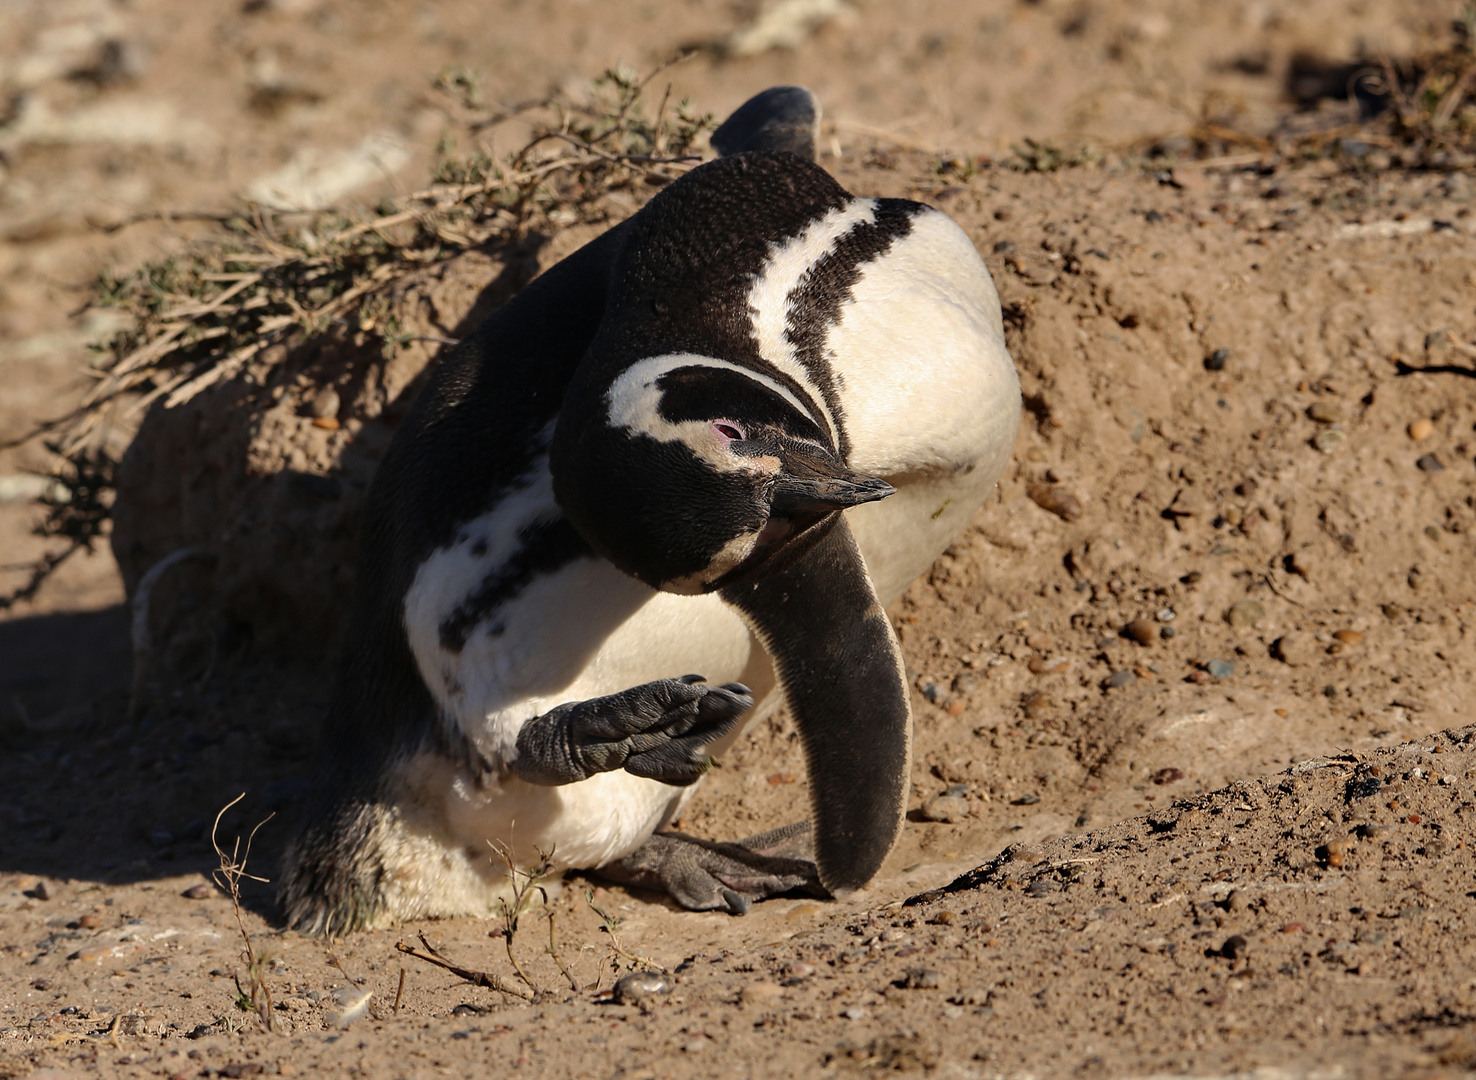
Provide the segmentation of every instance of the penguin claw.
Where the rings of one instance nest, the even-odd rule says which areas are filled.
[[[527,782],[548,786],[580,782],[596,774],[623,768],[634,775],[680,786],[691,785],[713,765],[705,747],[728,732],[754,703],[748,688],[736,683],[715,687],[706,685],[702,675],[687,675],[676,679],[660,680],[600,698],[563,704],[523,724],[517,736],[518,755],[510,764],[511,772]]]
[[[685,909],[699,911],[724,910],[735,916],[746,914],[756,901],[796,891],[810,895],[825,896],[815,864],[808,857],[813,833],[807,821],[741,840],[729,842],[707,841],[672,832],[654,834],[635,853],[598,871],[600,875],[622,883],[664,892]]]

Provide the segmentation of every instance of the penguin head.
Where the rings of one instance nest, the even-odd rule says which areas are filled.
[[[893,494],[890,484],[849,469],[801,399],[783,384],[756,371],[716,358],[691,354],[667,354],[631,363],[609,386],[599,410],[591,410],[578,425],[560,423],[553,451],[555,494],[566,515],[595,550],[625,572],[659,590],[697,595],[784,567],[804,552],[841,510]]]

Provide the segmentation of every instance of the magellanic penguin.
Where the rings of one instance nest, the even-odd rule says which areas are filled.
[[[884,609],[947,547],[991,491],[1012,452],[1021,399],[991,277],[965,233],[944,214],[914,201],[852,197],[813,161],[813,98],[798,88],[775,88],[738,112],[713,138],[724,155],[672,182],[635,215],[548,270],[445,356],[380,464],[366,508],[354,624],[328,715],[315,799],[288,853],[279,898],[292,927],[333,934],[415,918],[492,913],[507,894],[508,868],[541,860],[668,892],[683,907],[743,912],[751,901],[797,888],[840,896],[870,881],[898,836],[909,785],[911,714],[900,649]],[[812,785],[812,821],[724,844],[665,831],[713,760],[739,733],[739,720],[783,698],[800,734]]]

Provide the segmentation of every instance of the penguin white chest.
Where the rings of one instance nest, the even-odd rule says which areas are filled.
[[[463,525],[452,543],[437,550],[420,565],[405,601],[406,632],[423,679],[442,712],[442,722],[465,737],[496,771],[517,756],[516,739],[524,723],[562,703],[599,697],[655,680],[696,672],[719,684],[748,677],[754,642],[740,617],[715,596],[687,597],[658,592],[615,569],[576,542],[560,550],[562,529],[545,458],[497,506]],[[617,771],[559,787],[543,787],[512,778],[466,778],[446,792],[445,817],[460,842],[471,844],[496,839],[526,853],[553,851],[564,865],[597,865],[628,853],[656,828],[687,790]]]

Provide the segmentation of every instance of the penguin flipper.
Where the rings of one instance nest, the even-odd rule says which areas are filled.
[[[732,915],[745,915],[753,901],[797,891],[824,896],[813,857],[813,831],[810,821],[803,821],[732,842],[706,841],[675,832],[654,833],[634,854],[596,871],[600,876],[625,884],[664,892],[689,911],[726,910]]]
[[[911,710],[900,647],[886,612],[880,604],[845,518],[837,516],[828,532],[793,565],[760,580],[727,586],[720,595],[743,614],[769,652],[804,747],[811,786],[819,880],[838,897],[863,886],[876,874],[900,832],[911,765]]]
[[[576,783],[594,775],[623,768],[634,775],[684,787],[699,779],[712,764],[704,748],[727,732],[755,702],[746,687],[735,682],[718,687],[706,686],[697,675],[660,680],[602,697],[563,704],[523,724],[517,738],[518,757],[511,763],[512,772],[526,782],[549,786]]]
[[[723,158],[750,151],[787,151],[812,162],[816,160],[816,141],[821,113],[819,101],[809,89],[800,86],[782,85],[765,89],[741,105],[710,137],[711,144]]]

